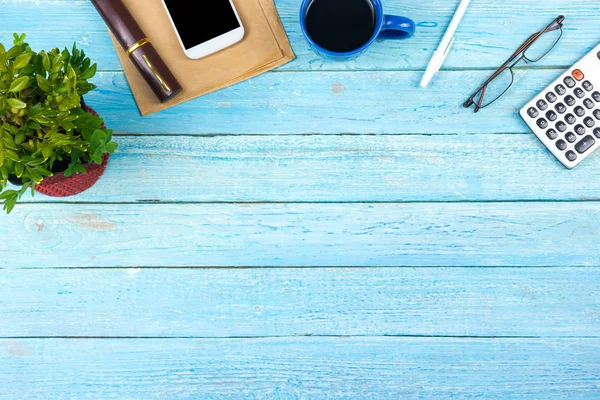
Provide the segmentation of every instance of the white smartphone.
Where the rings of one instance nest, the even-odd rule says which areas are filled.
[[[231,0],[214,0],[195,2],[187,0],[162,0],[186,56],[193,59],[198,59],[226,48],[242,40],[245,32],[238,14]]]

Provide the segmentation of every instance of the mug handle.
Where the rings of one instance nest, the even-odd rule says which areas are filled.
[[[384,15],[384,20],[381,32],[379,36],[383,38],[396,39],[406,39],[411,37],[414,35],[416,28],[414,21],[408,18],[400,16],[390,15]]]

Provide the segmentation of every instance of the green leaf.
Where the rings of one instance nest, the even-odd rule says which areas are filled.
[[[50,59],[47,53],[44,52],[42,56],[42,65],[45,71],[48,72],[51,70],[51,64]]]
[[[52,172],[41,166],[39,166],[35,169],[39,172],[45,177],[52,176],[53,174]]]
[[[19,132],[15,137],[14,141],[16,144],[20,144],[24,142],[26,138],[26,137],[25,133],[21,132]]]
[[[13,196],[17,196],[17,192],[13,190],[9,190],[2,192],[0,195],[0,200],[5,200]]]
[[[42,146],[42,154],[45,159],[49,159],[53,152],[53,151],[51,146],[47,145],[46,144],[43,148]]]
[[[52,73],[57,73],[61,70],[64,65],[64,61],[60,61],[56,63],[53,63],[53,66],[51,70]]]
[[[14,167],[16,176],[19,178],[22,176],[24,169],[24,165],[21,163],[15,163]]]
[[[4,123],[2,127],[3,127],[3,129],[8,131],[14,135],[16,135],[18,132],[18,128],[8,123]]]
[[[16,205],[17,197],[16,193],[15,196],[9,198],[5,200],[4,205],[4,209],[9,215]]]
[[[32,75],[35,70],[35,66],[33,64],[29,64],[23,68],[20,73],[22,75]]]
[[[55,89],[54,89],[56,93],[63,94],[63,95],[67,93],[67,85],[64,83],[55,87]]]
[[[9,149],[5,149],[4,152],[7,158],[12,161],[18,162],[19,160],[19,156],[14,151]]]
[[[55,53],[54,57],[52,59],[52,64],[53,66],[59,63],[62,59],[62,54],[60,53]],[[58,51],[57,49],[54,50]]]
[[[28,184],[24,184],[20,190],[19,191],[19,197],[20,197],[26,192],[30,185]]]
[[[28,65],[28,64],[32,57],[33,53],[31,52],[25,52],[17,57],[14,62],[13,66],[13,70],[18,70],[23,68]]]
[[[27,162],[27,165],[31,167],[35,167],[40,165],[44,163],[46,161],[42,158],[37,158],[39,159],[34,159],[31,161]]]
[[[93,147],[97,147],[100,143],[103,138],[104,140],[106,135],[105,132],[99,129],[95,131],[90,139],[90,143]]]
[[[3,141],[5,148],[8,148],[12,150],[19,150],[14,142],[14,140],[11,135],[6,135],[5,137],[4,135]]]
[[[38,115],[42,110],[42,104],[40,103],[36,103],[29,111],[30,118]]]
[[[6,52],[4,45],[3,46],[1,42],[0,45],[0,54],[2,54]]]
[[[5,154],[3,149],[1,149],[0,152],[0,167],[4,165],[5,159]]]
[[[92,78],[96,73],[97,68],[97,64],[95,63],[83,72],[82,73],[79,78],[85,80]]]
[[[7,99],[8,104],[13,108],[22,109],[26,108],[27,104],[20,100],[15,98],[9,98],[11,99]]]
[[[39,88],[45,92],[49,92],[51,91],[51,87],[47,79],[41,75],[39,74],[36,75],[36,80]]]
[[[11,59],[23,53],[23,49],[21,45],[15,45],[17,46],[13,46],[6,54],[6,58],[8,59]]]
[[[30,175],[32,179],[33,182],[37,184],[41,182],[43,179],[43,177],[41,173],[34,169],[30,171]]]
[[[118,148],[118,144],[114,142],[111,142],[106,145],[106,149],[108,153],[113,154],[116,149]]]
[[[15,93],[20,91],[27,87],[27,86],[29,82],[29,77],[27,76],[23,76],[14,80],[11,84],[9,90],[9,92]]]

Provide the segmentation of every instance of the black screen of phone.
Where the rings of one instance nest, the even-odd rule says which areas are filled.
[[[196,46],[240,27],[237,19],[229,0],[214,0],[197,2],[186,0],[165,0],[165,3],[176,27],[185,48],[190,49]]]

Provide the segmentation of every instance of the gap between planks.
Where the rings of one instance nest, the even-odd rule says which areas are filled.
[[[238,339],[249,340],[307,338],[324,338],[337,339],[360,338],[396,339],[400,340],[405,339],[439,339],[462,340],[498,340],[547,339],[553,340],[568,339],[599,339],[595,336],[556,336],[530,335],[498,336],[484,335],[480,336],[466,335],[359,335],[323,335],[300,334],[296,335],[245,336],[137,336],[12,336],[0,337],[0,342],[11,340],[183,340],[240,340]]]
[[[224,270],[228,269],[235,270],[251,270],[255,269],[259,270],[278,269],[284,270],[295,269],[323,269],[346,270],[381,269],[438,269],[442,268],[447,269],[493,269],[497,270],[502,269],[527,269],[531,270],[536,269],[542,270],[553,269],[570,269],[575,270],[600,268],[600,265],[596,266],[577,267],[563,266],[558,265],[546,266],[483,266],[477,265],[451,266],[439,265],[435,266],[421,265],[397,266],[370,266],[366,265],[346,266],[292,266],[241,266],[239,267],[229,266],[132,266],[108,267],[104,266],[99,267],[95,266],[85,267],[54,267],[49,269],[56,270],[82,270],[86,271],[93,270],[191,270]],[[0,267],[0,271],[5,270],[17,270],[21,269],[26,271],[43,270],[49,270],[45,267],[12,268]]]

